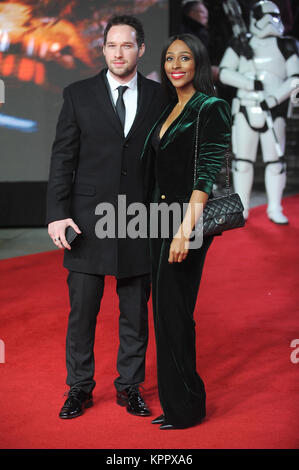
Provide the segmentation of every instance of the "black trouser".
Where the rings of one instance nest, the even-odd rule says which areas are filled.
[[[67,384],[71,387],[78,386],[87,392],[92,391],[95,386],[94,373],[94,345],[96,324],[104,289],[104,275],[95,275],[70,271],[67,280],[69,288],[70,303],[71,307],[69,316],[66,345]],[[120,391],[131,385],[139,384],[145,380],[145,356],[148,340],[148,315],[147,304],[150,293],[150,275],[144,275],[117,280],[117,292],[119,299],[120,314],[119,319],[119,347],[117,361],[117,368],[119,375],[114,382],[116,389]]]
[[[196,371],[196,349],[195,326],[193,316],[205,258],[208,249],[214,237],[204,238],[203,246],[199,249],[190,249],[186,259],[181,263],[168,263],[171,239],[152,238],[150,242],[151,248],[152,270],[152,295],[157,351],[157,367],[159,396],[162,408],[167,422],[174,425],[193,425],[206,414],[205,403],[206,395],[203,381]]]

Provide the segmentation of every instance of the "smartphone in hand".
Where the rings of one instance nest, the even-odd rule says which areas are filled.
[[[72,226],[68,226],[66,230],[65,235],[67,242],[71,245],[78,236],[79,234],[74,230]]]

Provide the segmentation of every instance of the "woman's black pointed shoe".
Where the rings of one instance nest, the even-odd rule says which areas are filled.
[[[177,427],[171,424],[169,424],[163,423],[160,427],[161,430],[176,429],[177,429]]]
[[[181,425],[177,425],[167,424],[165,423],[160,426],[161,431],[162,430],[172,430],[185,429],[190,427],[194,425],[187,425],[185,426]]]
[[[163,414],[159,416],[153,420],[152,419],[152,424],[163,424],[165,420],[165,418]]]
[[[165,421],[160,427],[161,430],[173,430],[184,429],[192,427],[196,425],[200,424],[203,419],[203,418],[192,424],[186,425],[173,425],[169,423],[165,423]]]

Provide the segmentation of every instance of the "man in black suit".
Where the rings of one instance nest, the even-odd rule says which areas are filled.
[[[139,388],[145,377],[145,356],[148,338],[147,304],[150,293],[150,265],[147,239],[143,238],[99,238],[95,229],[99,218],[95,210],[99,203],[110,203],[117,213],[119,195],[125,195],[127,205],[136,202],[143,202],[143,188],[140,163],[140,156],[146,136],[161,112],[162,102],[161,88],[159,84],[144,77],[137,71],[137,64],[145,50],[143,29],[139,20],[130,16],[118,16],[109,21],[105,30],[103,51],[108,68],[91,78],[75,82],[64,89],[64,102],[58,121],[55,140],[53,145],[48,188],[47,217],[49,235],[57,247],[64,249],[64,266],[69,270],[68,281],[71,310],[69,316],[66,345],[67,383],[70,387],[67,399],[59,414],[60,418],[72,418],[81,415],[84,409],[93,404],[92,391],[95,386],[94,375],[94,344],[96,321],[104,289],[105,274],[116,276],[120,310],[119,323],[119,346],[117,362],[118,376],[115,381],[117,404],[127,407],[127,411],[138,416],[148,416],[150,412],[142,397]],[[79,234],[71,247],[66,240],[65,232],[69,225]]]

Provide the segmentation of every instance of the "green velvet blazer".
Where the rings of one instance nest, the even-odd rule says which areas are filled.
[[[158,125],[166,120],[176,103],[172,102],[166,108],[147,136],[141,157],[141,162],[144,180],[145,201],[148,203],[153,201],[153,192],[155,188],[155,201],[160,200],[167,203],[178,202],[188,202],[193,190],[200,190],[210,195],[217,175],[220,171],[224,160],[225,154],[231,143],[231,113],[229,105],[225,100],[199,92],[195,92],[180,114],[167,130],[160,141],[158,152],[155,151],[152,145],[152,139],[153,133]],[[195,182],[194,179],[194,167],[196,124],[198,111],[204,100],[199,121],[199,140]]]

